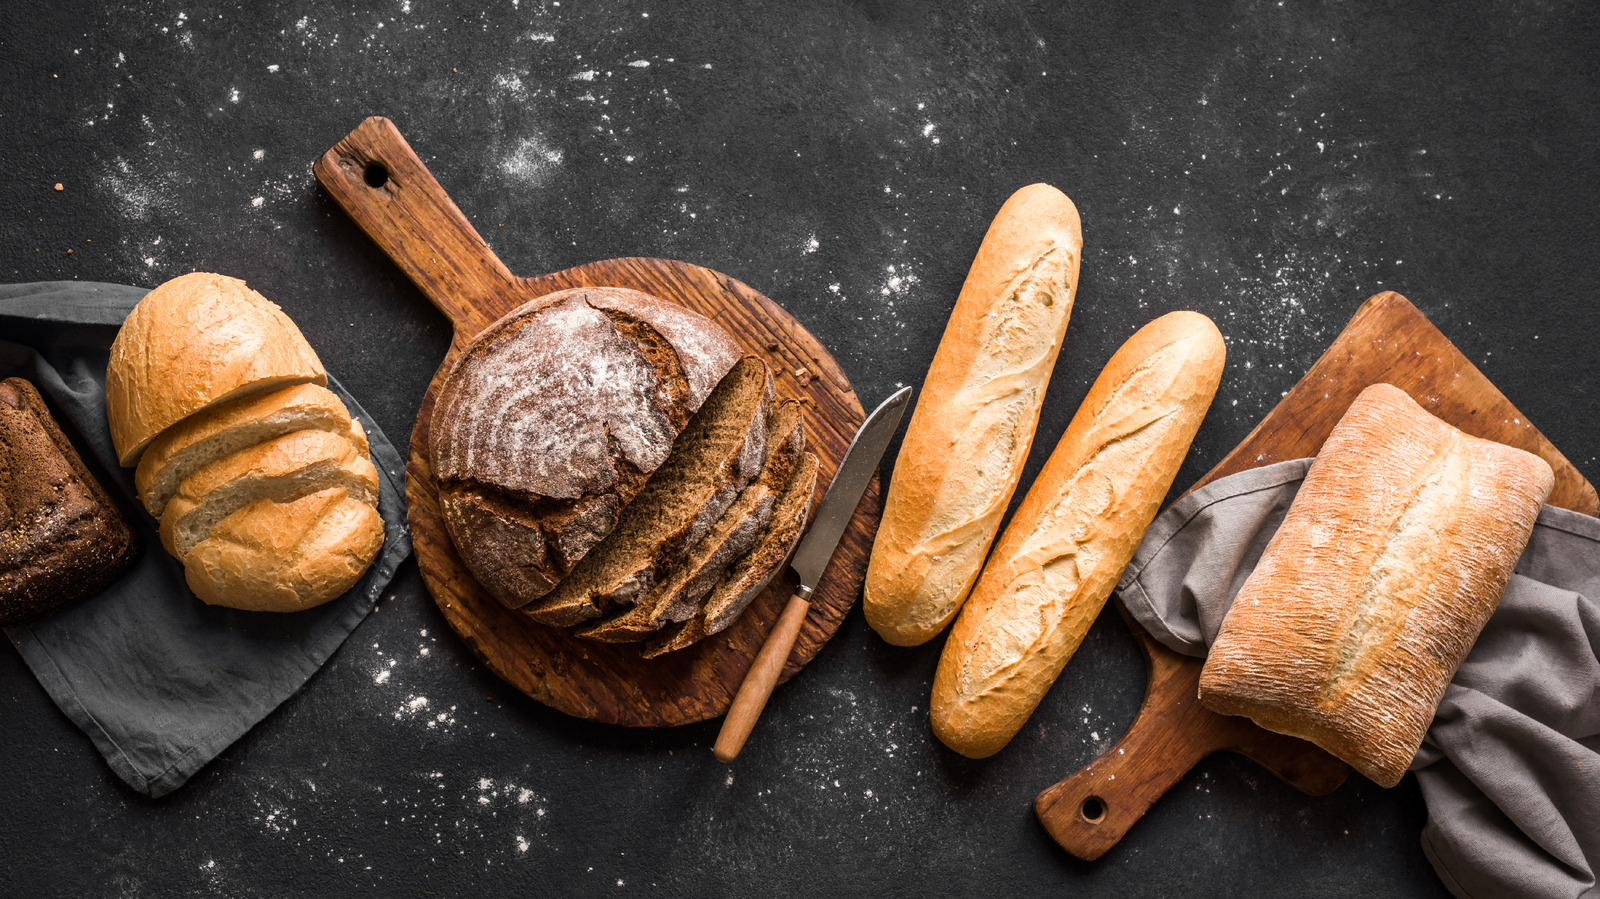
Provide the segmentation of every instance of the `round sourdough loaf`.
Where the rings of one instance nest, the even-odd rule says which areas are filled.
[[[157,286],[136,305],[113,341],[106,376],[107,410],[112,438],[121,465],[132,466],[156,435],[202,408],[236,397],[299,383],[326,384],[326,371],[295,324],[276,305],[246,286],[244,281],[212,273],[190,273]]]
[[[580,288],[553,293],[513,310],[473,339],[446,378],[430,425],[430,454],[446,529],[464,564],[491,594],[510,607],[520,607],[548,592],[616,523],[620,512],[667,457],[674,440],[696,410],[743,353],[724,329],[697,313],[637,291],[614,288]]]

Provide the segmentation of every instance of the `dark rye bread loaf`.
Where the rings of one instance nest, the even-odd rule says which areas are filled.
[[[36,390],[25,380],[14,378],[0,382],[0,624],[12,624],[36,617],[100,591],[133,564],[142,546],[118,508],[95,480],[54,421]]]
[[[694,312],[636,291],[611,288],[579,288],[550,294],[512,311],[473,339],[445,380],[430,426],[430,453],[445,525],[459,556],[483,587],[507,606],[518,607],[544,595],[617,524],[618,515],[667,457],[675,438],[742,353],[724,329]]]
[[[769,523],[775,502],[805,451],[805,435],[799,401],[785,400],[778,405],[771,416],[766,455],[759,477],[749,483],[708,533],[691,549],[687,557],[638,602],[575,631],[578,637],[605,642],[636,642],[644,639],[668,623],[685,620],[697,611],[700,604],[732,563],[748,552]]]
[[[775,503],[768,527],[758,538],[754,547],[734,564],[705,600],[694,616],[683,622],[669,625],[643,645],[642,655],[651,658],[691,645],[730,626],[761,593],[785,564],[804,530],[809,517],[817,479],[818,461],[814,453],[806,452]]]
[[[594,618],[619,602],[631,603],[645,595],[658,578],[677,565],[723,514],[741,490],[758,475],[765,456],[768,427],[775,391],[768,369],[758,356],[746,356],[736,363],[696,413],[671,450],[670,455],[623,512],[616,527],[548,594],[522,609],[541,623],[567,627]]]

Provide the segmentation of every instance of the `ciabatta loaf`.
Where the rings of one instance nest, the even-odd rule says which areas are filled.
[[[1172,312],[1143,327],[1113,355],[1013,517],[946,643],[935,676],[930,713],[935,734],[949,747],[974,759],[989,756],[1003,748],[1027,720],[1083,639],[1148,528],[1178,471],[1219,384],[1225,358],[1223,339],[1208,317],[1192,312]]]
[[[1221,714],[1244,715],[1270,730],[1310,740],[1386,788],[1398,784],[1425,735],[1442,694],[1496,606],[1555,479],[1549,465],[1533,454],[1467,435],[1429,414],[1399,388],[1380,383],[1363,391],[1327,438],[1280,527],[1232,605],[1208,656],[1198,687],[1201,704]]]
[[[1000,210],[979,249],[924,382],[893,471],[864,586],[864,609],[868,623],[887,641],[900,645],[921,644],[940,632],[958,612],[977,577],[1028,456],[1044,393],[1065,333],[1078,279],[1083,236],[1077,211],[1069,199],[1053,187],[1039,183],[1017,191]]]
[[[150,292],[135,306],[112,343],[106,375],[107,412],[112,437],[121,465],[131,466],[156,435],[197,411],[226,400],[299,383],[327,384],[322,364],[297,327],[280,308],[237,279],[210,273],[192,273],[167,281]]]

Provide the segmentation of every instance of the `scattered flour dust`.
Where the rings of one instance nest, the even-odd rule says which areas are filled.
[[[543,136],[536,134],[519,140],[514,149],[501,160],[500,170],[514,180],[531,187],[541,186],[550,180],[564,159],[562,149],[551,146]]]

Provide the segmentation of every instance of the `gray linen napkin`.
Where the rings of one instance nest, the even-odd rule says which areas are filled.
[[[104,407],[104,377],[109,348],[117,329],[146,289],[75,281],[0,286],[0,378],[22,376],[36,386],[86,463],[144,539],[145,550],[134,567],[104,592],[31,624],[8,627],[6,632],[46,691],[69,718],[88,735],[116,774],[139,792],[156,798],[173,791],[301,687],[362,621],[411,549],[404,511],[402,459],[374,421],[330,375],[329,386],[365,426],[380,479],[380,512],[385,524],[385,544],[371,568],[347,594],[317,608],[290,614],[246,612],[203,605],[187,588],[181,565],[161,549],[154,522],[136,498],[131,471],[117,466]]]
[[[1508,896],[1600,898],[1600,548],[1600,520],[1546,505],[1497,609],[1447,689],[1424,742],[1412,763],[1430,814],[1421,839],[1430,862],[1453,895],[1475,899]],[[1301,458],[1225,477],[1180,499],[1155,520],[1118,586],[1123,607],[1158,641],[1180,653],[1203,658],[1233,600],[1281,522],[1312,460]]]

